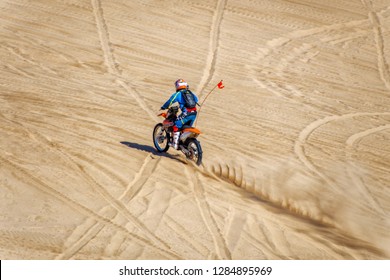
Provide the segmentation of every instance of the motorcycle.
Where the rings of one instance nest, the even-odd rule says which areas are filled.
[[[164,112],[157,115],[164,118],[164,121],[155,125],[153,132],[153,142],[155,147],[158,152],[167,152],[173,139],[173,129],[174,123],[177,118],[177,115],[179,108],[178,106],[171,106],[166,113]],[[198,165],[200,165],[202,161],[202,149],[200,143],[196,138],[198,137],[201,132],[198,128],[192,127],[188,125],[184,125],[181,131],[178,144],[179,150],[181,150],[187,159],[194,161]]]

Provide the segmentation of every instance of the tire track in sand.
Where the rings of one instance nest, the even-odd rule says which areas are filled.
[[[109,204],[109,205],[115,209],[137,228],[141,232],[147,236],[149,240],[151,240],[156,246],[160,246],[165,249],[169,251],[170,247],[153,233],[141,222],[135,217],[131,213],[121,201],[116,199],[107,191],[105,187],[95,180],[90,174],[85,171],[83,166],[76,162],[70,155],[66,154],[58,148],[54,146],[54,149],[60,153],[72,163],[76,166],[84,176],[91,184],[94,188]],[[49,140],[49,146],[51,143]],[[44,138],[43,140],[48,141]],[[156,160],[156,165],[158,162]]]
[[[196,174],[192,175],[187,166],[184,170],[186,175],[188,179],[189,184],[193,190],[198,207],[203,220],[213,240],[216,253],[219,259],[231,259],[231,254],[228,248],[225,240],[213,217],[210,207],[205,197],[204,190],[199,179]]]
[[[78,212],[97,221],[102,224],[110,226],[122,232],[129,237],[134,240],[141,245],[151,247],[159,252],[164,255],[175,258],[176,256],[172,255],[172,253],[166,250],[160,248],[151,243],[150,241],[130,232],[124,227],[113,222],[108,218],[104,217],[65,195],[47,184],[45,181],[27,171],[18,165],[9,160],[5,158],[0,154],[0,161],[8,165],[13,168],[15,176],[19,177],[19,179],[29,182],[32,186],[45,193],[63,202]]]
[[[155,235],[142,223],[135,217],[134,217],[121,201],[114,198],[112,196],[106,189],[89,174],[84,170],[84,167],[77,162],[68,154],[61,150],[56,143],[54,143],[49,139],[37,132],[32,132],[24,125],[14,120],[8,120],[11,122],[19,126],[28,133],[32,139],[50,149],[56,152],[76,169],[80,171],[83,176],[105,200],[109,203],[108,207],[112,207],[125,217],[131,223],[148,237],[148,239],[155,243],[155,247],[160,246],[166,250],[170,250],[170,247],[161,240]],[[154,170],[153,166],[152,168],[145,168],[142,170],[149,170],[149,177]],[[170,257],[179,258],[175,254],[169,253]],[[146,159],[146,164],[150,161]],[[155,161],[156,165],[160,161]]]
[[[28,231],[27,232],[23,230],[21,231],[16,228],[12,228],[8,230],[0,230],[0,248],[14,250],[18,247],[23,246],[23,250],[29,251],[33,251],[40,254],[48,255],[53,257],[60,251],[61,245],[60,247],[61,242],[60,238],[56,238],[53,234],[49,234],[40,232]]]
[[[69,237],[66,242],[65,251],[57,258],[68,259],[75,255],[76,253],[92,239],[103,229],[105,225],[100,224],[93,220],[88,219],[83,224],[79,225]],[[157,166],[160,159],[154,161],[149,155],[145,160],[140,170],[136,175],[131,183],[127,187],[123,194],[117,199],[122,205],[126,205],[136,195],[152,174]],[[107,217],[112,220],[123,212],[116,209],[114,209],[108,205],[99,211],[100,215]],[[131,215],[130,219],[126,217],[128,221],[131,221],[133,225],[140,229],[142,233],[145,232],[138,227],[145,228],[136,218]],[[153,235],[147,237],[166,249],[170,251],[170,247],[161,241],[151,233]],[[116,251],[120,245],[115,242],[110,245],[110,251]],[[167,257],[178,259],[180,257],[174,253],[170,253]],[[135,220],[136,224],[133,224]]]
[[[301,221],[316,225],[322,228],[328,228],[331,232],[336,226],[325,216],[314,216],[308,209],[296,207],[287,200],[275,198],[261,188],[256,182],[256,177],[248,176],[244,174],[244,170],[241,165],[237,166],[230,166],[225,163],[218,163],[209,167],[208,169],[204,169],[194,166],[200,172],[208,177],[218,181],[223,181],[246,192],[260,200],[268,207],[274,208],[282,211],[289,215],[291,215]],[[222,199],[218,193],[219,191],[215,189],[211,189],[207,197],[216,203],[223,204],[226,208],[230,209],[233,201],[235,211],[242,211],[246,217],[257,216],[259,209],[253,205],[245,203],[242,199],[227,193]],[[274,238],[267,238],[266,242],[267,246],[264,245],[264,240],[260,241],[258,233],[255,237],[250,235],[249,231],[241,231],[241,238],[253,244],[253,246],[261,252],[266,251],[266,256],[275,255],[275,258],[282,258],[282,252],[277,252],[275,248],[272,244],[276,242]],[[325,246],[318,246],[318,243],[310,238],[306,240],[326,252],[333,258],[337,258],[339,256]],[[267,220],[264,224],[274,224],[277,228],[277,221],[271,216],[263,215],[261,220]],[[265,236],[263,237],[272,236],[273,233],[265,231],[263,227],[258,225]],[[288,243],[286,242],[284,250],[288,250]],[[263,243],[263,248],[257,245]],[[255,224],[252,221],[248,224]],[[268,230],[273,229],[270,226]],[[285,256],[290,254],[286,253]],[[279,234],[277,231],[275,234]]]
[[[242,239],[242,236],[245,231],[245,226],[246,228],[248,218],[245,212],[240,211],[239,209],[235,209],[234,207],[230,206],[228,209],[225,219],[225,225],[223,231],[223,236],[225,236],[226,242],[230,251],[231,251],[233,255],[237,247],[239,251],[239,243]]]
[[[26,62],[31,65],[39,68],[43,70],[43,71],[51,74],[58,75],[58,73],[50,68],[41,63],[37,62],[33,57],[27,54],[24,50],[10,44],[11,43],[2,42],[2,43],[1,47],[5,49],[11,54],[19,58],[21,61]],[[34,76],[34,74],[31,74],[24,70],[20,69],[19,70],[19,71],[28,73],[29,75]]]
[[[372,25],[375,38],[375,42],[377,50],[378,60],[378,68],[381,79],[388,90],[390,90],[390,74],[389,65],[386,59],[384,48],[383,28],[380,21],[378,14],[374,9],[373,5],[372,0],[361,0],[364,6],[369,10],[369,14],[368,14],[370,21]]]
[[[302,130],[299,135],[297,140],[295,142],[294,147],[294,151],[296,155],[297,155],[299,159],[308,169],[321,178],[330,186],[334,186],[332,180],[327,176],[318,170],[312,162],[308,158],[305,153],[304,147],[310,136],[314,131],[318,129],[322,126],[330,122],[339,120],[343,120],[355,117],[366,116],[390,115],[390,112],[384,112],[382,113],[378,112],[374,113],[362,112],[353,113],[342,115],[334,115],[319,119],[311,123]]]
[[[99,37],[105,60],[109,73],[116,77],[115,81],[120,86],[125,89],[125,91],[133,96],[140,106],[150,117],[153,121],[158,122],[158,120],[156,116],[146,103],[141,96],[133,86],[128,84],[123,77],[115,58],[113,51],[110,45],[110,39],[109,32],[104,16],[101,0],[91,0],[92,5]],[[153,237],[153,234],[151,238],[160,243],[165,247],[169,247],[160,240]],[[139,222],[135,224],[141,225]]]
[[[128,185],[126,189],[118,199],[120,201],[125,205],[129,203],[139,192],[142,188],[142,187],[148,180],[153,174],[159,163],[161,159],[160,157],[156,160],[149,154],[145,159],[140,169],[133,179]],[[122,237],[116,234],[112,237],[111,241],[106,249],[107,252],[113,254],[119,250],[121,245]],[[171,253],[174,255],[176,259],[181,259],[175,252]],[[170,251],[173,250],[167,245]],[[117,212],[113,217],[117,216]]]
[[[182,239],[186,241],[186,246],[189,246],[202,256],[203,258],[213,253],[205,246],[200,242],[193,238],[191,231],[190,231],[186,229],[179,223],[174,220],[174,219],[167,215],[164,215],[164,220],[168,227]],[[216,257],[214,254],[212,255]]]
[[[352,158],[352,154],[355,147],[359,142],[363,138],[376,133],[380,132],[384,130],[390,129],[390,125],[389,124],[376,127],[357,133],[349,137],[346,142],[347,146],[346,151],[346,157],[349,161],[347,167],[347,172],[349,176],[354,183],[354,185],[361,188],[362,192],[365,193],[367,198],[369,198],[371,205],[377,212],[382,214],[382,215],[386,216],[386,212],[380,204],[375,198],[375,197],[367,187],[364,183],[362,179],[354,172],[355,168]]]
[[[350,250],[357,248],[356,244],[361,244],[357,247],[382,256],[384,254],[378,248],[374,247],[365,241],[351,235],[340,228],[326,216],[316,216],[307,209],[303,208],[298,208],[289,202],[277,198],[273,198],[266,192],[257,187],[254,179],[244,175],[236,167],[228,166],[223,167],[220,163],[215,166],[212,166],[210,171],[205,171],[215,175],[217,180],[220,179],[236,187],[241,188],[253,195],[264,203],[266,208],[270,207],[285,211],[285,213],[291,215],[299,220],[303,222],[312,224],[329,233],[331,239],[331,243],[326,244],[322,238],[320,243],[316,234],[311,234],[307,237],[301,236],[298,238],[304,238],[308,242],[325,252],[332,258],[340,258],[340,256],[351,258]],[[264,228],[260,225],[256,225],[261,228],[265,237],[272,236],[272,238],[266,238],[265,247],[263,239],[263,247],[258,247],[260,240],[254,240],[254,236],[248,240],[248,231],[242,232],[242,237],[250,242],[261,252],[265,250],[273,252],[266,252],[266,256],[276,254],[277,258],[288,257],[289,243],[285,235],[278,232],[271,233],[263,230]],[[253,205],[248,204],[244,202],[238,197],[234,197],[228,194],[221,198],[217,190],[211,188],[208,197],[213,202],[221,204],[229,209],[234,201],[234,208],[243,211],[249,217],[258,215],[259,209]],[[268,221],[264,223],[269,225],[274,224],[277,228],[279,223],[271,216],[263,215],[262,219]],[[270,239],[277,240],[279,249],[283,248],[283,252],[276,250],[272,244],[276,243]],[[292,221],[291,228],[296,228],[297,224]],[[339,245],[345,249],[339,250]],[[284,245],[278,244],[283,240]],[[297,234],[302,235],[299,229]],[[347,252],[345,247],[347,244],[348,247]],[[276,239],[272,234],[277,235]],[[268,226],[268,231],[272,228]],[[256,234],[256,239],[260,236]],[[254,225],[254,222],[248,223]],[[291,216],[287,219],[291,220]],[[332,245],[337,244],[337,246]]]
[[[214,74],[217,55],[219,45],[220,29],[227,0],[219,0],[214,14],[211,26],[209,46],[208,54],[204,71],[203,70],[203,75],[199,84],[197,88],[198,96],[201,97],[202,93],[205,88],[210,82]]]
[[[103,52],[106,65],[107,65],[109,73],[117,77],[116,82],[126,89],[127,93],[132,93],[139,104],[143,108],[154,118],[154,116],[143,101],[136,91],[131,89],[124,81],[118,80],[121,74],[120,72],[112,51],[110,47],[108,30],[103,17],[103,12],[101,8],[101,2],[92,0],[93,11],[96,19],[96,23]],[[136,227],[146,234],[150,239],[168,250],[169,247],[155,236],[134,217],[129,212],[125,206],[111,196],[104,187],[100,185],[97,181],[84,171],[83,167],[78,164],[75,160],[55,146],[52,142],[41,135],[33,135],[38,136],[38,140],[44,144],[48,144],[50,148],[53,148],[67,159],[79,169],[86,179],[96,186],[98,191],[110,204],[107,208],[113,207],[127,218]],[[74,248],[81,248],[86,244],[84,240],[88,239],[89,240],[100,231],[100,229],[94,229],[89,226],[90,222],[89,220],[87,228],[89,238],[83,238],[74,245],[72,250],[68,251],[58,257],[72,256],[72,252],[78,252]],[[171,258],[178,258],[177,256],[167,251],[164,255],[165,255]],[[142,244],[145,245],[155,247],[149,240],[147,244]],[[131,233],[124,228],[130,235]],[[91,220],[95,220],[93,216]]]
[[[248,176],[243,173],[243,169],[241,165],[237,166],[231,166],[225,163],[214,163],[216,164],[211,166],[209,172],[221,180],[229,184],[242,190],[255,197],[268,206],[282,211],[299,219],[324,227],[335,227],[334,223],[324,214],[318,214],[314,215],[309,209],[296,204],[285,197],[272,195],[272,194],[269,190],[262,188],[262,183],[256,183],[257,177],[252,176]],[[289,176],[288,172],[284,172],[283,176],[278,178],[283,182],[287,182],[289,180]],[[264,180],[272,180],[272,177],[262,175],[261,182]],[[235,202],[235,208],[237,206],[238,201],[230,197],[229,199]],[[261,171],[257,170],[257,174]]]
[[[150,118],[156,122],[159,122],[153,111],[149,109],[149,107],[141,96],[135,88],[124,79],[115,58],[110,42],[110,38],[108,28],[105,20],[101,3],[101,0],[91,0],[94,15],[98,33],[102,50],[103,51],[104,59],[106,65],[109,73],[115,77],[115,82],[125,90],[129,94],[133,96],[133,97],[144,111],[150,116]]]
[[[311,108],[314,106],[320,109],[325,108],[332,112],[334,109],[325,103],[315,106],[312,98],[302,93],[295,85],[281,85],[277,82],[284,74],[286,68],[294,63],[298,57],[302,57],[301,60],[307,63],[315,56],[320,52],[311,53],[318,46],[319,42],[309,43],[302,43],[299,48],[295,48],[285,57],[278,58],[279,63],[275,69],[272,59],[275,55],[279,57],[278,50],[291,43],[298,40],[324,33],[329,35],[321,42],[332,42],[334,39],[330,34],[335,31],[344,30],[351,30],[350,35],[342,39],[345,41],[352,40],[357,36],[365,36],[359,29],[363,25],[367,24],[368,20],[364,19],[318,27],[302,30],[295,30],[283,36],[266,41],[266,47],[259,47],[253,61],[253,64],[247,66],[252,80],[261,88],[266,89],[278,97],[285,98]],[[261,70],[260,73],[266,76],[259,79],[257,73],[257,68],[256,63],[260,61],[265,64],[266,68]],[[271,80],[267,76],[271,73],[276,76],[276,83]],[[273,68],[267,69],[272,66]]]
[[[345,255],[352,256],[348,251],[351,249],[363,249],[383,257],[383,252],[361,239],[355,237],[331,224],[322,222],[315,222],[315,224],[331,238],[330,242],[324,242],[324,239],[320,239],[314,234],[309,234],[308,242],[312,242],[318,248],[322,248],[323,251],[327,251],[330,257],[335,259],[341,256],[345,257]],[[227,198],[221,198],[220,193],[216,191],[211,190],[209,198],[212,202],[223,205],[227,208],[231,206],[232,204],[230,200],[234,201],[234,207],[254,216],[259,216],[259,208],[245,203],[242,199],[231,196]],[[261,241],[251,241],[254,247],[258,249],[261,252],[265,250],[265,246],[255,246]],[[277,224],[277,221],[271,217],[264,217],[267,219],[267,223],[273,224]],[[293,223],[292,227],[295,228],[298,223]],[[247,233],[243,232],[243,238],[245,239]],[[346,246],[350,248],[345,254]],[[274,254],[280,253],[272,249]],[[287,257],[278,255],[277,257],[280,258]],[[259,235],[256,235],[256,239],[258,239]],[[333,245],[336,249],[332,249]],[[322,242],[317,242],[319,239]],[[268,254],[266,255],[269,256],[273,254]]]

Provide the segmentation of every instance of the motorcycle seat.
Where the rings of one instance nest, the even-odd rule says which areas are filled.
[[[183,125],[181,129],[182,130],[190,128],[192,128],[192,126],[188,125]]]

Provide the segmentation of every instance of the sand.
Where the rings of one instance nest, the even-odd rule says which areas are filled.
[[[326,1],[308,0],[131,1],[119,0],[0,0],[0,259],[272,259],[390,259],[390,0],[330,0]],[[158,154],[153,147],[152,132],[154,125],[162,120],[157,115],[161,106],[174,91],[173,83],[178,77],[186,80],[202,101],[221,79],[226,88],[216,90],[209,95],[199,115],[197,125],[202,132],[199,137],[203,150],[203,164],[199,167],[187,161],[183,153],[170,149],[166,154]]]

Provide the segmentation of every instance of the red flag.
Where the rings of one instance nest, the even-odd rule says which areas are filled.
[[[223,82],[222,84],[222,80],[217,84],[219,85],[217,85],[219,89],[223,89],[224,87]]]

